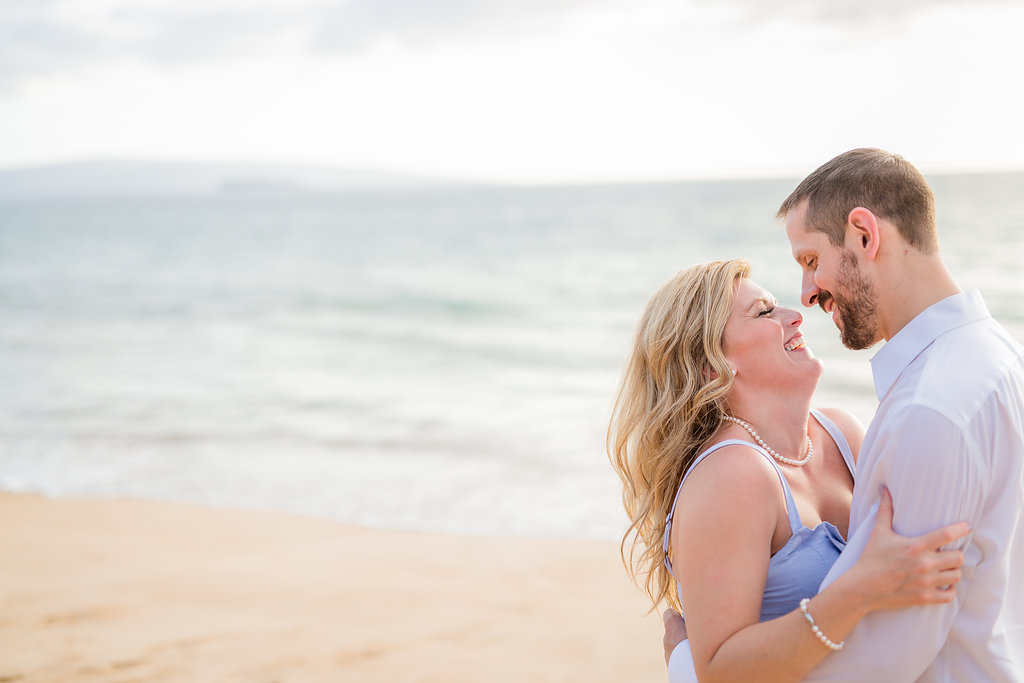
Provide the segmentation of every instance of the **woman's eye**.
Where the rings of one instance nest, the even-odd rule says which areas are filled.
[[[770,307],[772,308],[767,308],[760,311],[758,315],[758,317],[766,316],[770,316],[770,314],[774,311],[774,307]]]

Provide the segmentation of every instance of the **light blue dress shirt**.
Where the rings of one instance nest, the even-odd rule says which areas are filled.
[[[830,655],[805,681],[972,682],[1024,682],[1024,440],[1024,350],[991,315],[977,291],[951,296],[926,309],[896,334],[872,359],[872,371],[880,403],[859,453],[848,545],[821,586],[825,587],[859,558],[874,526],[881,485],[889,487],[894,501],[894,529],[903,535],[919,535],[949,523],[967,521],[973,534],[953,545],[965,551],[963,574],[953,603],[871,613],[847,636],[844,650]]]

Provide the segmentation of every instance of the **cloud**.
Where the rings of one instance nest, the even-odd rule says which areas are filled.
[[[100,64],[123,60],[162,64],[176,64],[255,55],[272,55],[280,49],[344,55],[358,52],[386,40],[415,48],[437,44],[479,42],[558,31],[582,12],[600,12],[610,8],[626,17],[644,12],[677,11],[682,0],[383,0],[1,0],[0,5],[0,90],[8,89],[38,74],[68,75]],[[933,7],[975,8],[980,4],[1010,3],[1014,0],[781,0],[769,4],[760,0],[688,0],[690,6],[731,7],[740,23],[758,23],[779,19],[844,26],[898,20]]]
[[[102,54],[105,49],[103,42],[73,26],[59,20],[56,16],[58,2],[54,0],[11,0],[0,5],[0,83],[22,76],[47,71],[67,60],[83,54],[94,55]]]
[[[486,39],[505,34],[544,29],[573,9],[612,4],[581,0],[353,0],[327,9],[316,33],[316,47],[332,51],[346,51],[359,48],[382,38],[389,38],[408,43],[426,43],[453,39]]]
[[[980,5],[1013,4],[1016,0],[802,0],[780,0],[768,4],[760,0],[695,0],[699,3],[718,6],[731,6],[741,10],[744,21],[751,23],[774,19],[784,19],[847,26],[905,19],[920,12],[940,7],[956,7],[975,9]]]
[[[5,0],[0,5],[0,89],[33,75],[56,72],[65,73],[106,61],[130,59],[154,63],[176,63],[271,53],[274,48],[288,44],[312,51],[336,53],[354,52],[385,39],[411,44],[489,37],[550,26],[553,18],[575,7],[592,7],[597,3],[581,0],[267,0],[246,3],[226,1],[192,2],[186,0]]]
[[[182,62],[256,51],[276,43],[302,16],[284,6],[247,9],[216,5],[208,7],[176,7],[168,0],[146,3],[93,0],[6,0],[0,6],[0,86],[12,84],[24,78],[43,73],[70,73],[80,68],[111,60],[130,59],[152,62]]]

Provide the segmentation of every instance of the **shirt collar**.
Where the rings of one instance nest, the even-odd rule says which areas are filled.
[[[887,394],[902,372],[919,354],[941,335],[956,328],[991,316],[978,290],[972,290],[947,297],[929,307],[915,317],[885,344],[871,360],[872,370],[877,396],[880,401]]]

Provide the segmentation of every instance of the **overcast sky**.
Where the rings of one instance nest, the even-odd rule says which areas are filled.
[[[895,149],[926,170],[1024,168],[1024,48],[1024,3],[1020,0],[219,0],[0,0],[0,168],[89,159],[286,162],[372,168],[480,180],[543,182],[668,179],[726,175],[803,174],[837,153],[858,145]]]

